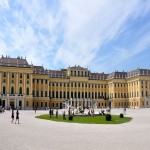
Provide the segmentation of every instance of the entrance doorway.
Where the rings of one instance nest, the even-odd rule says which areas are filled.
[[[19,101],[19,109],[22,109],[22,101]]]
[[[2,103],[2,107],[5,107],[5,100],[3,100]]]
[[[1,100],[0,98],[0,106],[5,107],[5,100]]]
[[[10,104],[11,108],[14,108],[14,101],[10,101]]]

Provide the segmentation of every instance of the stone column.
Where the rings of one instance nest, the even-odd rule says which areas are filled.
[[[71,81],[69,84],[69,98],[71,98]]]
[[[56,81],[54,84],[54,98],[56,98]]]
[[[68,83],[66,81],[65,85],[66,84],[65,88],[66,92],[65,90],[66,95],[65,93],[65,100],[67,97],[67,93]]]
[[[10,98],[8,96],[7,101],[7,108],[9,108],[10,104]]]
[[[60,100],[60,82],[58,82],[58,97]]]
[[[17,97],[15,95],[15,99],[14,103],[15,109],[17,106]]]
[[[41,97],[41,79],[39,79],[38,86],[39,84],[38,88],[39,86],[38,91],[39,89],[39,97]],[[40,108],[40,105],[39,106]]]
[[[100,96],[102,96],[101,83],[100,85]]]
[[[16,83],[15,94],[17,94],[18,96],[19,90],[18,85],[19,81],[18,76],[18,72],[16,75]]]
[[[8,107],[8,98],[6,98],[5,101],[5,109],[9,108]]]
[[[9,90],[10,86],[9,88],[10,81],[9,77],[10,79],[9,75],[10,77],[10,73],[7,73],[6,77],[7,79],[7,81],[6,86],[7,84],[6,89],[6,94],[10,94],[10,88]]]
[[[87,100],[89,97],[89,84],[87,82]]]
[[[33,85],[32,81],[33,83],[33,75],[31,73],[30,78],[30,93],[28,94],[32,95]]]
[[[25,100],[23,95],[22,106],[23,111],[24,109],[24,102]]]
[[[26,93],[26,74],[24,74],[24,82],[23,93],[21,94],[25,95]]]
[[[1,89],[2,83],[1,85],[2,81],[2,73],[0,71],[0,93],[2,93],[2,87]]]
[[[47,91],[47,97],[51,96],[49,94],[49,87],[50,83],[48,79],[47,81],[48,86]]]
[[[94,88],[93,95],[93,99],[95,99],[95,84],[94,82],[93,87]]]

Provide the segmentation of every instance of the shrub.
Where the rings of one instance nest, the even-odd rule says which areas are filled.
[[[124,116],[121,112],[120,117],[120,118],[124,118]]]
[[[105,119],[106,117],[106,121],[111,121],[111,117],[112,119],[111,114],[106,114]]]
[[[69,117],[69,120],[73,120],[73,115],[69,115],[68,119]]]

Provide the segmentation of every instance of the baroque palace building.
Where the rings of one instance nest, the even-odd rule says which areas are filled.
[[[0,104],[7,109],[11,106],[14,107],[19,107],[22,109],[33,109],[35,106],[39,109],[44,109],[45,107],[58,108],[63,108],[63,102],[69,99],[73,99],[75,100],[73,105],[75,106],[78,100],[83,100],[90,99],[96,102],[98,108],[112,107],[113,108],[129,107],[134,108],[150,107],[150,70],[146,69],[138,69],[128,72],[119,72],[117,71],[110,74],[100,73],[92,73],[86,68],[78,66],[68,67],[67,69],[55,70],[48,70],[43,68],[43,66],[39,66],[29,65],[26,59],[21,58],[23,57],[13,58],[1,56],[0,61]]]

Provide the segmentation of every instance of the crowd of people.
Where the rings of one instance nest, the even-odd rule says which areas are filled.
[[[95,113],[95,112],[94,108],[92,108],[88,109],[88,113],[87,114],[88,116],[92,116],[94,117],[96,115],[104,115],[108,113],[111,113],[111,108],[109,107],[107,107],[106,110],[102,108],[100,109],[99,109],[98,113]],[[19,125],[19,108],[17,109],[9,107],[11,108],[7,110],[12,110],[11,115],[11,123],[15,123],[16,125],[17,121]],[[68,111],[68,115],[73,115],[74,117],[74,109],[70,109],[69,107]],[[50,118],[52,115],[54,115],[54,111],[53,109],[49,109]],[[5,108],[1,106],[0,107],[0,113],[4,113],[5,112]],[[65,120],[66,113],[64,109],[62,112],[63,119]],[[57,108],[55,112],[56,114],[56,118],[58,118],[58,110]],[[123,114],[126,115],[126,108],[123,108]],[[36,112],[37,108],[35,106],[34,110],[36,114]],[[85,114],[84,111],[83,114]]]
[[[15,123],[16,124],[18,122],[19,125],[19,109],[16,109],[16,113],[15,112],[15,108],[11,108],[11,107],[8,109],[9,111],[12,110],[11,115],[11,120],[12,118],[11,123]],[[1,106],[0,107],[0,113],[4,113],[5,112],[5,108]],[[16,114],[16,118],[15,115]],[[14,121],[15,118],[15,122]]]

